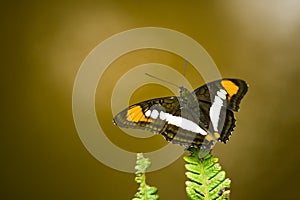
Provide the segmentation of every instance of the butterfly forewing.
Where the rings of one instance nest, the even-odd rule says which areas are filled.
[[[223,80],[219,80],[207,83],[207,84],[200,87],[194,90],[194,93],[197,97],[199,101],[212,102],[217,92],[223,89],[225,90],[227,94],[226,95],[227,103],[226,107],[231,110],[237,112],[239,109],[239,105],[241,100],[247,92],[248,88],[247,84],[244,80],[238,79],[221,79]]]

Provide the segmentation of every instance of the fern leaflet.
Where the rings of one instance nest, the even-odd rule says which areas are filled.
[[[231,182],[229,178],[226,178],[226,174],[224,170],[223,172],[220,165],[218,162],[218,158],[214,157],[209,153],[203,158],[199,159],[198,155],[199,151],[195,149],[191,149],[192,153],[188,156],[185,156],[184,159],[186,162],[185,167],[187,171],[185,174],[189,180],[186,183],[186,190],[188,197],[192,200],[228,200],[229,198],[230,190],[229,190]]]
[[[135,165],[136,175],[135,180],[139,185],[138,191],[137,192],[132,200],[157,200],[159,199],[159,195],[155,193],[157,193],[157,188],[146,184],[146,177],[145,175],[146,169],[150,167],[151,163],[149,158],[144,158],[142,153],[138,153],[137,156],[136,167]]]

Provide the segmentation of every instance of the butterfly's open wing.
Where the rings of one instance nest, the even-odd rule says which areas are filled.
[[[242,99],[246,93],[248,89],[248,87],[245,81],[238,79],[224,79],[211,82],[194,90],[194,94],[195,94],[199,102],[200,114],[200,121],[204,124],[206,124],[206,128],[211,132],[214,132],[219,139],[221,141],[225,143],[227,142],[235,126],[235,120],[233,111],[237,112],[239,109],[239,105]]]
[[[158,133],[163,135],[166,140],[186,147],[193,146],[200,146],[204,139],[204,135],[208,135],[204,125],[199,124],[190,119],[182,116],[183,109],[179,101],[180,97],[172,97],[168,97],[160,98],[149,100],[132,105],[128,108],[122,111],[114,117],[114,122],[117,126],[125,128],[132,128],[145,130],[154,133]],[[191,111],[187,113],[192,114]]]
[[[134,128],[162,134],[166,140],[188,147],[194,147],[198,148],[206,146],[210,150],[214,143],[216,138],[225,143],[228,139],[235,126],[235,120],[233,111],[238,111],[240,102],[247,91],[247,85],[244,81],[237,79],[223,79],[217,81],[211,82],[197,89],[192,93],[188,92],[185,88],[182,88],[180,97],[170,97],[158,98],[137,103],[122,111],[114,117],[114,122],[117,126],[125,128]],[[197,108],[199,103],[199,110]]]

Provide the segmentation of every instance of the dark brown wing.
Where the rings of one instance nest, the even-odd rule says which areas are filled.
[[[241,100],[247,92],[248,91],[248,87],[247,83],[243,80],[239,79],[222,79],[220,80],[214,81],[200,87],[194,90],[194,93],[197,97],[199,101],[211,102],[216,94],[220,89],[224,89],[227,93],[226,95],[227,101],[227,106],[226,104],[227,109],[229,109],[236,112],[239,110],[239,105],[241,101]]]
[[[113,120],[118,127],[140,129],[155,133],[159,133],[163,135],[167,141],[168,141],[189,147],[189,146],[200,147],[204,141],[210,141],[209,138],[194,131],[183,130],[180,124],[179,125],[168,123],[169,121],[162,117],[161,112],[167,114],[172,117],[181,117],[196,123],[206,132],[219,134],[219,140],[225,143],[229,138],[235,126],[235,120],[233,111],[238,111],[240,102],[247,91],[247,85],[244,80],[234,79],[222,79],[207,84],[197,89],[192,93],[186,92],[187,96],[176,97],[174,96],[170,97],[158,98],[145,101],[132,105],[115,116]],[[210,111],[214,97],[222,89],[226,96],[226,105],[223,106],[218,116],[218,128],[217,132],[212,129],[212,120],[210,115]],[[199,105],[199,110],[195,111],[188,106],[191,105],[195,105],[195,100]],[[193,100],[190,94],[194,94],[197,99]],[[195,115],[195,112],[199,112],[199,115]],[[201,119],[195,119],[195,116],[197,116]],[[179,99],[183,100],[180,105]],[[184,101],[187,104],[181,105]]]
[[[196,132],[190,131],[192,130],[187,130],[181,127],[182,124],[177,124],[173,122],[177,120],[171,119],[175,117],[192,121],[191,119],[193,115],[191,110],[184,111],[183,105],[180,105],[179,101],[180,97],[174,97],[167,97],[154,99],[141,102],[137,104],[132,105],[128,108],[122,111],[113,118],[114,122],[117,126],[125,128],[130,128],[146,130],[156,134],[158,133],[164,136],[165,139],[170,142],[182,145],[187,147],[192,146],[200,146],[204,140],[204,136]],[[161,117],[161,112],[166,113],[163,115],[168,115],[168,117]],[[199,126],[205,131],[206,131],[204,124]],[[182,114],[183,113],[188,116],[183,117]],[[151,115],[154,113],[155,115]],[[202,115],[200,116],[206,117]]]
[[[200,114],[200,121],[205,125],[209,132],[213,132],[211,123],[212,119],[210,117],[210,111],[212,103],[219,90],[223,89],[226,93],[226,103],[221,109],[219,116],[219,124],[217,133],[221,134],[219,140],[225,143],[228,141],[231,134],[234,129],[235,125],[235,119],[233,111],[238,111],[241,100],[247,92],[248,87],[245,81],[238,79],[223,79],[221,80],[213,81],[194,90],[194,94],[196,95],[199,102]]]

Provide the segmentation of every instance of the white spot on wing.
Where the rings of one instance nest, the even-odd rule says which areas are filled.
[[[221,89],[219,90],[221,91],[217,91],[217,94],[220,98],[225,100],[226,98],[226,96],[227,92],[225,90]]]
[[[149,117],[151,115],[151,111],[149,110],[147,110],[145,114],[146,117]]]
[[[156,119],[158,118],[159,114],[160,113],[156,110],[153,110],[151,114],[151,118]]]
[[[226,95],[227,94],[226,90],[222,89],[220,89],[220,93],[221,92]]]
[[[166,113],[162,111],[160,111],[160,115],[159,116],[161,120],[165,120],[166,118]]]

